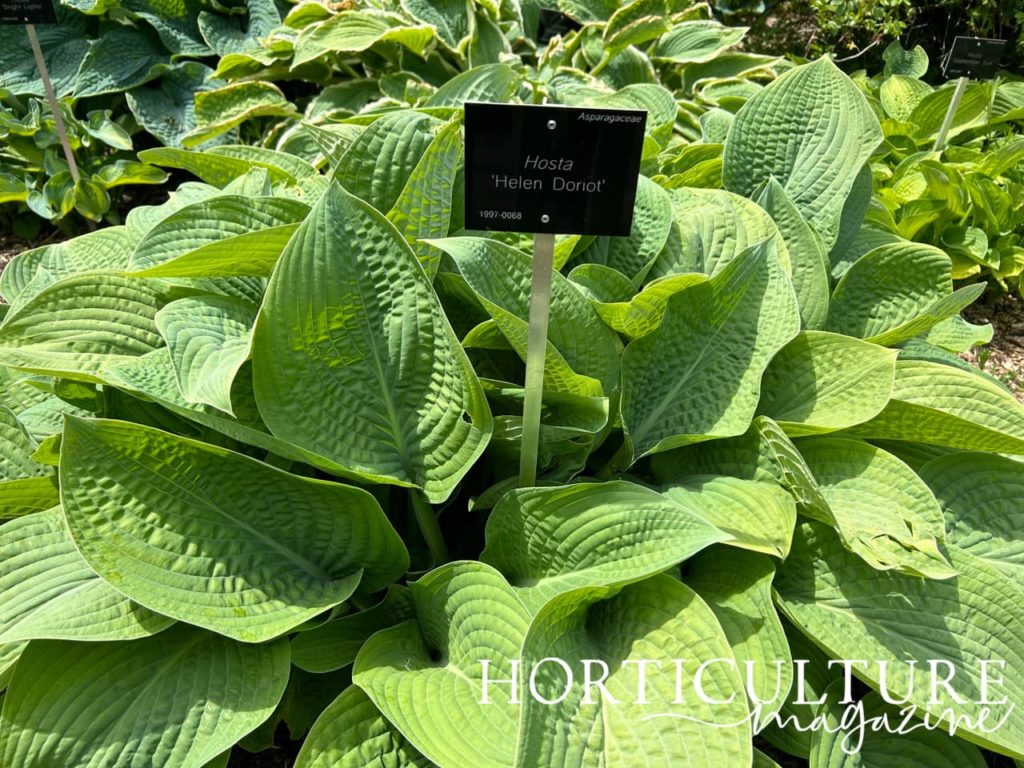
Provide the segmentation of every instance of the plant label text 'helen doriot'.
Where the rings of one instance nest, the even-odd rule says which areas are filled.
[[[646,121],[645,111],[511,104],[467,103],[465,107],[466,149],[466,226],[471,229],[561,234],[628,236],[630,232]]]
[[[57,22],[56,13],[52,0],[0,0],[0,24],[51,24]]]

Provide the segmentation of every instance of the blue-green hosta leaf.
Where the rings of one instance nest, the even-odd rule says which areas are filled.
[[[599,263],[617,270],[639,285],[653,259],[657,257],[667,241],[672,223],[672,203],[668,193],[661,187],[641,174],[638,179],[632,226],[629,236],[600,238],[583,254],[583,261],[589,263]]]
[[[272,434],[343,467],[357,477],[424,489],[430,500],[443,501],[483,451],[491,434],[492,422],[480,384],[441,307],[430,281],[400,233],[369,205],[333,184],[286,247],[271,279],[254,331],[253,375],[256,401]]]
[[[909,121],[917,126],[917,136],[926,139],[937,134],[948,110],[955,89],[952,80],[943,87],[939,88],[921,100],[910,115]],[[968,85],[957,108],[947,136],[952,138],[970,127],[984,123],[986,113],[992,98],[992,89],[988,83],[974,83]]]
[[[89,566],[76,549],[66,529],[63,514],[59,507],[26,516],[6,524],[0,530],[0,586],[4,599],[0,612],[0,644],[36,639],[62,639],[83,641],[126,640],[148,636],[166,629],[173,621],[136,604],[101,579]]]
[[[68,419],[61,445],[61,497],[72,538],[90,566],[120,591],[148,608],[237,639],[254,643],[274,638],[351,596],[358,586],[369,593],[385,586],[406,570],[409,555],[371,495],[352,487],[294,476],[230,451],[125,422]]]
[[[788,273],[791,260],[786,244],[777,226],[768,213],[756,203],[724,190],[674,189],[669,192],[672,201],[674,224],[664,249],[647,274],[647,280],[682,272],[702,272],[711,276],[719,273],[745,250],[764,242],[769,251],[775,255]]]
[[[864,222],[873,198],[873,178],[870,162],[863,165],[855,179],[842,211],[837,238],[829,253],[829,261],[832,275],[838,279],[855,260],[878,245],[899,240],[899,236],[888,231],[870,228]]]
[[[289,153],[265,147],[240,144],[215,145],[206,150],[206,154],[219,157],[229,157],[249,162],[254,168],[265,168],[275,183],[279,177],[292,180],[287,186],[303,185],[314,183],[320,176],[319,171],[303,158]],[[240,194],[254,194],[248,191],[235,190],[233,183],[224,187],[226,192],[234,192]],[[275,171],[280,172],[279,176]]]
[[[686,272],[677,274],[670,274],[647,283],[642,290],[627,301],[609,302],[598,302],[594,304],[597,313],[609,327],[631,339],[638,338],[656,330],[663,319],[669,300],[672,296],[689,287],[701,283],[707,282],[708,278],[704,274],[693,272]]]
[[[199,14],[198,24],[203,38],[212,49],[222,57],[232,53],[239,53],[260,49],[260,38],[265,38],[281,24],[281,16],[277,5],[271,0],[246,0],[245,4],[247,12],[243,22],[236,13],[230,16],[220,15],[206,11]]]
[[[776,568],[772,560],[763,555],[722,547],[715,547],[699,555],[687,563],[684,583],[696,592],[711,608],[723,629],[739,664],[750,663],[752,672],[748,682],[748,699],[752,693],[761,706],[760,715],[765,718],[778,711],[785,702],[793,679],[790,647],[772,599],[771,587]]]
[[[232,383],[239,369],[249,356],[251,344],[251,332],[257,309],[240,301],[223,297],[203,296],[179,299],[164,306],[155,317],[155,322],[169,349],[179,387],[186,401],[210,405],[234,416],[230,398]]]
[[[516,768],[555,764],[580,768],[591,765],[698,768],[714,758],[729,766],[751,763],[751,733],[741,677],[725,635],[715,615],[693,590],[664,574],[626,587],[616,594],[612,590],[592,588],[561,595],[546,606],[531,625],[523,649],[524,669],[541,669],[535,677],[536,694],[524,699]],[[700,661],[715,658],[730,662],[707,668],[701,678],[708,698],[720,704],[689,700],[682,706],[678,703],[674,673],[663,673],[680,662],[683,676],[695,673]],[[589,668],[597,679],[608,669],[603,691],[582,685],[584,659],[593,660]],[[653,661],[662,668],[653,667],[640,690],[634,665],[640,659]],[[569,689],[565,668],[544,659],[564,659],[575,676]]]
[[[769,416],[791,436],[817,434],[836,431],[857,425],[878,415],[889,401],[895,375],[896,351],[846,336],[818,331],[803,331],[781,350],[768,365],[761,383],[762,391],[758,412]]]
[[[47,473],[46,468],[36,463],[32,457],[37,447],[37,443],[20,422],[14,412],[6,407],[0,405],[0,481],[5,481],[43,475]]]
[[[30,643],[19,661],[0,719],[0,761],[26,768],[51,768],[58,765],[85,768],[129,768],[142,764],[156,768],[200,768],[268,719],[283,695],[289,676],[288,647],[284,639],[270,644],[245,644],[180,624],[148,639],[90,644],[49,640]]]
[[[945,527],[940,508],[928,488],[907,465],[888,452],[864,442],[842,438],[827,437],[801,441],[798,446],[836,520],[836,526],[845,544],[874,568],[881,570],[895,569],[904,573],[932,578],[948,578],[956,574],[938,548],[945,538]]]
[[[335,618],[321,625],[297,634],[291,642],[292,662],[295,666],[310,672],[322,674],[343,668],[353,662],[361,646],[375,632],[414,618],[412,599],[408,591],[401,587],[392,587],[381,602],[365,610]]]
[[[462,107],[466,101],[486,101],[504,103],[510,101],[516,93],[523,81],[523,75],[507,64],[497,63],[473,68],[458,75],[449,80],[427,99],[423,106],[432,107]]]
[[[49,286],[36,295],[16,313],[9,313],[0,329],[0,364],[32,372],[58,376],[83,381],[98,381],[100,372],[106,366],[147,353],[163,345],[153,319],[164,299],[165,287],[106,273],[92,272],[73,276]]]
[[[518,661],[532,616],[499,572],[482,563],[465,561],[444,565],[410,584],[418,619],[379,631],[362,646],[354,665],[353,680],[418,751],[442,768],[473,765],[482,768],[513,768],[516,750],[520,705],[514,704],[509,685],[489,685],[488,704],[481,704],[483,671],[481,660],[488,660],[490,680],[511,679],[512,661]],[[423,700],[445,702],[444,706],[421,707]]]
[[[784,558],[789,550],[797,513],[793,497],[776,483],[714,475],[695,474],[690,476],[677,477],[672,484],[662,488],[662,493],[733,537],[726,543],[732,546]]]
[[[610,393],[618,386],[618,346],[614,335],[602,322],[587,300],[568,280],[556,272],[552,277],[548,342],[545,369],[545,385],[558,391],[593,396]],[[527,349],[527,327],[531,290],[532,260],[527,254],[495,240],[473,237],[458,237],[432,242],[453,258],[461,274],[518,354],[525,360]]]
[[[932,92],[932,88],[925,83],[913,77],[902,75],[893,75],[885,80],[879,88],[879,97],[882,105],[888,115],[895,120],[908,121],[914,110],[924,97]]]
[[[813,522],[798,528],[792,552],[775,578],[776,599],[782,612],[833,659],[869,659],[868,666],[852,665],[853,673],[877,690],[880,680],[878,661],[887,661],[886,681],[889,694],[898,700],[906,696],[921,716],[928,711],[934,723],[945,710],[977,719],[982,662],[988,663],[990,679],[1004,678],[1004,684],[991,686],[992,701],[1007,696],[1007,704],[987,706],[991,713],[983,725],[989,732],[961,720],[958,736],[1016,758],[1024,757],[1024,688],[1011,671],[1024,666],[1024,647],[1017,627],[1024,625],[1024,593],[984,561],[952,546],[947,551],[958,576],[954,579],[934,580],[875,570],[847,550],[831,530]],[[933,705],[928,660],[936,660],[935,674],[948,680],[954,695],[942,685],[935,686]],[[1005,715],[1007,720],[999,727],[994,727]]]
[[[880,246],[859,259],[847,270],[834,290],[826,329],[847,335],[859,337],[878,344],[893,345],[922,334],[942,321],[954,316],[978,298],[984,289],[983,285],[968,286],[953,291],[951,262],[945,252],[932,246],[919,243],[903,242]]]
[[[805,220],[780,183],[772,176],[758,196],[757,202],[773,219],[785,243],[792,269],[792,280],[798,300],[803,327],[810,329],[819,329],[823,327],[827,318],[830,289],[828,254],[821,239]]]
[[[984,768],[987,764],[978,748],[960,739],[952,738],[943,729],[929,730],[920,727],[915,730],[892,733],[880,724],[887,721],[889,730],[898,730],[904,719],[900,707],[886,704],[878,693],[873,691],[848,706],[863,712],[865,727],[862,731],[853,726],[857,719],[843,721],[844,714],[850,710],[841,702],[845,694],[845,682],[838,680],[825,690],[826,701],[819,712],[824,716],[823,727],[811,733],[810,760],[811,768],[859,768],[863,766],[882,768]]]
[[[32,294],[24,295],[27,288],[40,269],[44,269],[56,280],[83,272],[98,270],[121,270],[126,266],[137,239],[125,226],[115,226],[102,229],[61,242],[25,251],[16,255],[5,268],[0,279],[0,289],[8,303],[25,302]]]
[[[239,195],[222,195],[185,206],[161,221],[143,237],[132,254],[128,268],[140,276],[191,276],[204,277],[245,275],[268,276],[288,239],[308,213],[310,207],[299,201],[281,197],[250,197]]]
[[[879,416],[852,429],[852,433],[868,439],[887,439],[946,446],[959,449],[1024,454],[1024,407],[1001,386],[969,372],[944,364],[918,360],[898,360],[892,396],[889,403]]]
[[[790,199],[829,248],[836,242],[843,206],[862,167],[882,139],[881,128],[861,92],[828,58],[792,69],[749,100],[737,114],[726,143],[723,159],[723,178],[726,188],[743,195],[749,195],[773,175],[782,184]]]
[[[993,340],[994,328],[990,323],[978,324],[973,324],[965,320],[960,315],[955,315],[937,324],[920,337],[920,341],[938,347],[943,350],[955,353],[962,353],[981,345],[989,344]]]
[[[365,11],[344,11],[322,23],[309,25],[296,38],[292,69],[329,52],[361,52],[380,42],[394,42],[421,56],[434,38],[435,29],[427,25],[411,25],[400,23],[397,18]]]
[[[157,66],[168,62],[168,54],[154,36],[142,30],[130,27],[116,26],[105,30],[101,36],[93,41],[81,65],[75,85],[75,99],[126,91],[152,79],[159,74]]]
[[[335,172],[335,178],[347,191],[373,206],[383,214],[393,209],[423,156],[435,138],[435,129],[443,124],[427,114],[408,110],[383,115],[369,126],[348,149]]]
[[[651,52],[653,59],[670,61],[677,64],[708,62],[741,41],[747,32],[747,27],[728,27],[712,20],[694,20],[675,24],[669,32],[662,36]]]
[[[672,295],[659,329],[631,343],[623,353],[621,415],[633,459],[693,442],[742,434],[752,421],[759,397],[761,376],[770,359],[799,332],[800,320],[794,291],[778,260],[762,248],[748,250],[729,263],[717,276]]]
[[[159,147],[138,152],[140,160],[163,167],[186,170],[209,184],[218,187],[225,187],[233,181],[248,174],[257,164],[250,160],[211,152],[212,148],[201,152],[171,147]],[[296,178],[281,169],[270,167],[267,172],[274,183],[297,184]],[[187,202],[194,202],[213,195],[208,193]]]
[[[926,52],[919,44],[908,50],[904,49],[899,40],[894,40],[886,48],[883,53],[885,64],[884,71],[885,75],[897,75],[915,79],[923,77],[928,70],[929,58]]]
[[[56,478],[52,476],[36,476],[0,482],[0,521],[44,511],[60,504]]]
[[[469,34],[469,23],[468,10],[466,4],[457,0],[402,0],[401,5],[402,9],[415,19],[425,24],[434,26],[440,39],[451,49],[456,49],[461,41]]]
[[[177,56],[188,56],[201,57],[210,55],[212,52],[201,36],[197,21],[199,13],[198,4],[190,0],[122,0],[120,6],[135,16],[143,19],[153,27],[166,47]]]
[[[462,160],[462,142],[459,122],[451,122],[437,134],[418,161],[403,189],[387,216],[410,244],[428,275],[433,278],[439,264],[441,253],[437,248],[421,241],[431,238],[440,238],[448,236],[453,206],[461,203],[453,199],[453,191],[459,166]]]
[[[391,768],[434,768],[433,764],[415,750],[396,728],[388,721],[360,688],[353,684],[323,711],[311,728],[296,759],[295,768],[373,768],[385,764]]]
[[[227,132],[246,121],[258,117],[288,117],[295,114],[295,108],[275,84],[262,81],[251,81],[234,83],[215,89],[197,92],[195,96],[195,114],[196,127],[181,139],[182,146],[193,147]]]
[[[606,56],[610,59],[631,46],[637,46],[658,38],[672,28],[666,19],[667,11],[665,0],[632,0],[618,9],[609,19],[603,31],[602,38]]]
[[[214,71],[199,62],[189,61],[178,64],[164,72],[156,86],[144,86],[128,91],[126,97],[129,108],[142,127],[167,147],[181,147],[183,138],[196,128],[195,107],[195,94],[225,85],[224,81],[212,77]]]
[[[68,11],[59,13],[58,17],[61,23],[39,26],[37,34],[45,63],[58,98],[70,96],[74,90],[76,80],[83,60],[88,53],[91,41],[87,38],[88,20],[80,14]],[[21,25],[5,25],[0,30],[0,88],[9,91],[16,96],[33,95],[41,98],[45,95],[43,83],[39,75],[27,35]]]
[[[614,586],[634,582],[665,570],[712,544],[729,538],[700,516],[700,510],[683,498],[679,503],[645,487],[621,481],[606,483],[582,484],[553,488],[531,488],[515,490],[502,497],[487,520],[486,547],[480,559],[500,570],[513,586],[522,602],[533,612],[557,595],[585,587]]]
[[[1024,527],[1024,470],[1020,462],[994,455],[978,453],[954,453],[928,462],[918,472],[931,489],[943,510],[950,543],[988,562],[1024,589],[1024,546],[1019,533]]]

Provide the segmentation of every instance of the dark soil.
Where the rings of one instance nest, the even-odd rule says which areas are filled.
[[[1017,294],[1007,294],[997,297],[986,297],[968,308],[964,313],[965,318],[973,323],[992,323],[994,330],[993,340],[987,347],[981,347],[964,354],[964,358],[1001,380],[1020,401],[1024,402],[1024,302]]]

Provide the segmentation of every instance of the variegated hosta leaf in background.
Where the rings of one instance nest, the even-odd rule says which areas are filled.
[[[1019,271],[1020,139],[996,136],[1024,116],[1019,83],[971,84],[943,155],[929,151],[951,91],[923,84],[921,52],[889,47],[883,76],[847,78],[827,59],[800,66],[734,48],[746,31],[709,19],[707,8],[654,0],[558,2],[580,26],[538,45],[538,6],[494,1],[342,6],[251,0],[231,9],[124,0],[116,18],[135,22],[101,44],[85,19],[115,12],[104,4],[76,0],[67,24],[41,32],[59,91],[102,95],[123,87],[140,124],[167,145],[142,151],[147,166],[193,175],[160,204],[135,206],[119,224],[16,255],[0,285],[0,649],[0,765],[16,768],[215,768],[247,764],[249,751],[296,755],[296,768],[701,768],[977,766],[1024,758],[1023,536],[1024,408],[999,382],[955,356],[992,336],[959,314],[982,290],[959,282],[984,268],[1010,285]],[[532,265],[529,234],[465,230],[462,107],[464,101],[547,101],[648,111],[642,169],[629,237],[561,236],[556,240],[536,488],[517,488]],[[857,755],[846,705],[893,718],[899,693],[918,709],[905,736],[867,727]],[[24,68],[0,68],[0,88],[33,92]],[[961,726],[951,735],[921,727],[946,708]],[[933,697],[928,662],[940,663]]]

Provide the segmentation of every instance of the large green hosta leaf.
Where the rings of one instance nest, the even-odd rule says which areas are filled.
[[[592,396],[611,393],[618,385],[618,343],[614,335],[602,322],[584,296],[565,278],[556,272],[552,277],[548,342],[545,369],[545,385],[559,391]],[[433,242],[454,260],[461,274],[521,358],[526,358],[532,264],[530,256],[493,239],[460,237]]]
[[[277,705],[289,680],[288,647],[284,639],[271,644],[245,644],[180,624],[153,637],[128,642],[80,643],[61,641],[34,641],[22,654],[0,717],[0,761],[23,768],[53,768],[59,766],[82,768],[133,768],[142,764],[154,768],[201,768],[267,719]]]
[[[230,398],[233,380],[239,369],[249,356],[251,343],[251,330],[256,314],[255,308],[235,299],[213,296],[182,298],[166,305],[156,314],[155,321],[169,349],[179,388],[186,401],[210,405],[234,416]]]
[[[404,572],[409,562],[405,548],[372,497],[360,489],[294,476],[230,451],[125,422],[68,419],[61,445],[61,496],[71,535],[89,565],[120,591],[148,608],[237,639],[254,642],[274,638],[351,596],[358,586],[369,593],[387,585]]]
[[[377,211],[334,184],[315,207],[286,248],[271,279],[254,331],[253,374],[256,399],[268,428],[275,435],[366,479],[423,488],[432,501],[445,500],[485,447],[493,427],[482,389],[417,258],[397,230]]]
[[[919,471],[921,478],[927,483],[938,500],[944,514],[950,543],[988,562],[1024,589],[1024,544],[1019,533],[1024,529],[1024,466],[1020,462],[994,455],[978,453],[955,453],[929,461]]]
[[[583,589],[561,595],[545,606],[531,625],[523,646],[524,675],[545,658],[564,659],[573,671],[575,684],[564,701],[551,705],[530,696],[524,699],[515,768],[556,765],[568,768],[662,766],[701,768],[716,760],[723,765],[748,765],[751,761],[751,732],[743,684],[727,639],[715,615],[693,590],[665,574],[624,587],[617,595],[609,590]],[[709,666],[701,678],[706,698],[724,703],[710,704],[689,694],[682,706],[677,700],[675,659],[684,660],[682,678],[695,674],[698,664],[713,658],[732,663]],[[557,699],[566,689],[566,672],[559,666],[548,661],[536,677],[536,690],[546,701]],[[610,671],[604,686],[613,700],[580,684],[584,658],[597,661],[591,668],[596,678],[602,675],[602,662]],[[641,693],[634,664],[640,659],[654,661]]]
[[[153,319],[164,298],[166,287],[107,273],[83,273],[47,286],[16,311],[9,313],[0,329],[0,364],[33,372],[60,376],[83,381],[97,381],[103,367],[150,352],[163,344]]]
[[[773,176],[782,184],[789,198],[830,249],[836,241],[843,207],[861,168],[882,139],[881,127],[861,92],[827,57],[792,69],[749,100],[738,112],[729,133],[723,156],[723,178],[726,188],[747,196]]]
[[[909,703],[919,707],[919,713],[930,712],[934,722],[945,709],[978,718],[980,690],[981,661],[988,661],[991,679],[1005,678],[1003,685],[990,686],[991,701],[1007,696],[1007,705],[989,705],[990,714],[985,724],[991,732],[960,722],[959,736],[1018,759],[1024,757],[1024,687],[1012,671],[1024,666],[1024,643],[1017,628],[1024,625],[1024,593],[984,561],[952,546],[947,552],[959,575],[951,580],[933,580],[876,571],[844,548],[832,530],[817,524],[806,524],[797,530],[793,550],[775,579],[776,598],[783,612],[808,636],[834,659],[872,659],[867,668],[854,664],[853,673],[876,689],[879,685],[879,661],[887,661],[886,677],[889,694],[899,700],[909,693]],[[930,704],[929,659],[938,660],[937,673],[941,680],[950,674],[943,661],[956,666],[949,685],[965,703],[958,702],[942,685],[936,686],[936,704]],[[993,728],[1005,714],[1006,720],[999,728]],[[917,667],[909,668],[908,660],[917,660]]]
[[[360,52],[382,42],[394,42],[421,56],[434,37],[435,29],[426,25],[417,26],[397,23],[394,17],[356,11],[345,11],[322,23],[309,25],[300,33],[295,43],[295,51],[292,63],[293,68],[329,52]]]
[[[898,360],[892,396],[889,403],[878,416],[851,429],[852,434],[871,439],[886,439],[923,443],[961,449],[1024,454],[1024,407],[1002,387],[975,374],[944,364],[919,360]]]
[[[756,247],[737,257],[714,278],[676,293],[670,300],[659,330],[632,342],[622,355],[623,383],[621,415],[633,458],[712,438],[742,434],[747,429],[758,404],[761,375],[771,358],[799,332],[800,321],[794,291],[777,258]]]
[[[801,441],[798,446],[836,520],[837,527],[845,544],[868,563],[881,570],[895,569],[905,573],[933,578],[947,578],[956,574],[938,548],[945,538],[945,528],[940,508],[928,488],[907,465],[886,451],[863,442],[844,438],[827,437]]]
[[[415,750],[394,726],[385,718],[362,690],[354,685],[346,689],[317,719],[304,742],[295,763],[295,768],[375,768],[386,765],[390,768],[433,768],[433,764]]]
[[[903,242],[879,246],[857,260],[842,277],[833,293],[826,329],[885,345],[897,344],[924,333],[942,321],[954,316],[978,298],[984,290],[984,285],[969,286],[953,291],[951,262],[946,253],[935,247],[918,243]]]
[[[0,591],[4,596],[0,614],[0,644],[39,638],[99,641],[133,639],[157,633],[172,624],[173,620],[150,611],[134,603],[100,578],[79,554],[67,532],[61,510],[57,508],[23,517],[0,527]]]
[[[184,207],[163,219],[141,239],[131,256],[128,268],[141,276],[201,276],[269,275],[287,240],[308,213],[310,207],[299,201],[278,197],[249,197],[241,195],[220,195]]]
[[[762,379],[762,396],[758,406],[758,412],[769,416],[791,436],[798,436],[836,431],[862,423],[878,415],[888,402],[892,392],[897,352],[847,336],[817,331],[803,331],[771,360]]]
[[[43,475],[47,473],[46,468],[33,461],[32,455],[36,449],[37,443],[10,409],[0,405],[0,488],[4,487],[1,482]]]
[[[713,543],[728,540],[728,536],[701,518],[685,500],[677,502],[641,486],[621,481],[573,485],[557,488],[530,488],[510,492],[500,500],[488,518],[485,549],[480,559],[501,571],[526,606],[533,612],[557,595],[579,588],[626,584],[663,571]]]

